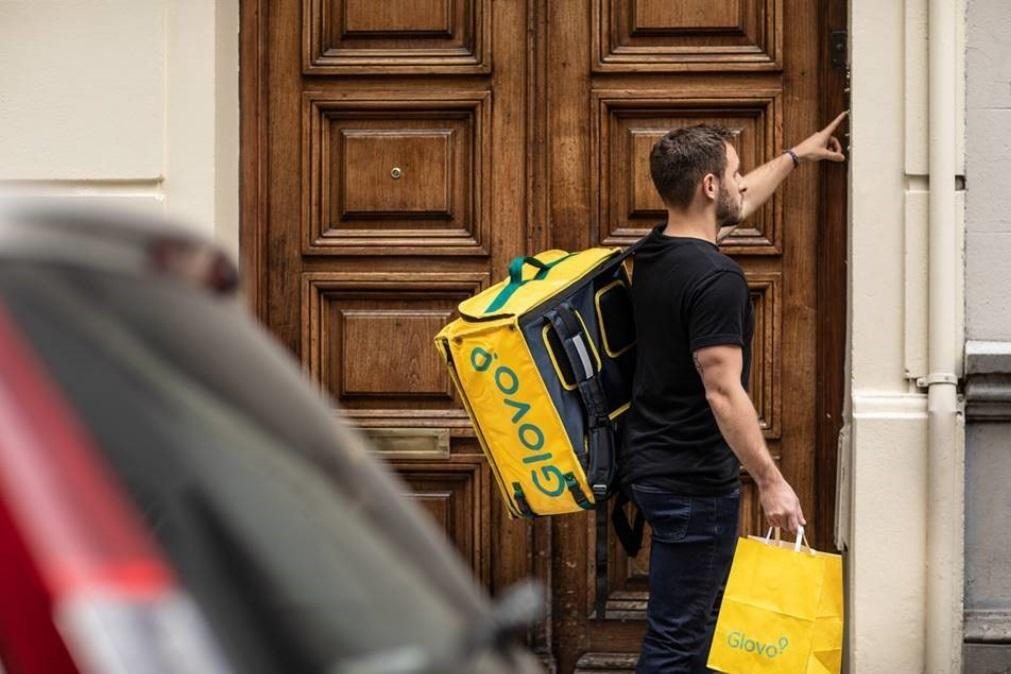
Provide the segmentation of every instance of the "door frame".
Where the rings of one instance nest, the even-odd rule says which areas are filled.
[[[239,0],[240,27],[239,44],[240,169],[239,190],[240,205],[239,226],[239,260],[242,289],[249,307],[257,318],[266,325],[267,309],[266,274],[267,270],[268,164],[268,108],[267,0]]]
[[[818,549],[835,550],[835,535],[839,439],[842,428],[845,394],[845,362],[848,306],[847,273],[849,205],[848,194],[848,162],[842,165],[822,162],[818,209],[820,223],[817,240],[818,261],[817,296],[818,316],[816,357],[818,378],[824,385],[818,388],[816,406],[815,491],[814,538],[811,542]],[[839,111],[849,109],[849,67],[837,67],[832,64],[831,34],[835,31],[848,31],[848,0],[821,0],[819,27],[822,39],[819,107],[823,124],[829,122]],[[839,130],[846,135],[841,140],[848,156],[849,120]],[[837,208],[836,195],[843,195],[845,208]]]

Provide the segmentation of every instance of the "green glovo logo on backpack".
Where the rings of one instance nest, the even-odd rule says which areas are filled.
[[[524,421],[532,407],[530,403],[522,400],[521,385],[519,377],[514,370],[506,365],[496,364],[498,354],[477,346],[470,352],[470,363],[475,371],[491,377],[498,391],[504,395],[503,402],[511,416],[511,421],[519,443],[528,453],[521,461],[532,466],[530,473],[533,486],[546,496],[555,498],[565,493],[566,485],[564,475],[558,467],[550,463],[553,457],[551,453],[543,451],[546,439],[543,430],[536,424],[530,421]]]
[[[783,653],[789,645],[789,639],[784,636],[779,639],[777,643],[773,644],[768,644],[749,637],[743,632],[737,631],[729,632],[728,639],[728,643],[731,648],[759,655],[770,659],[774,659]]]

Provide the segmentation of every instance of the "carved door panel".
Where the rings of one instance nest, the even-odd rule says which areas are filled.
[[[818,89],[821,53],[818,37],[821,7],[806,0],[729,0],[725,2],[650,0],[575,0],[548,4],[546,44],[547,96],[551,110],[548,124],[550,193],[548,225],[552,244],[564,248],[631,244],[666,216],[649,177],[648,154],[653,143],[670,128],[705,122],[722,124],[733,131],[744,171],[764,163],[817,128],[822,119]],[[832,522],[816,521],[815,469],[818,324],[818,168],[806,167],[794,173],[778,194],[725,242],[722,248],[743,266],[752,292],[756,318],[750,391],[771,453],[797,491],[813,525],[830,527]],[[627,560],[611,533],[607,618],[593,615],[593,567],[594,529],[592,517],[558,519],[552,522],[554,646],[560,672],[630,671],[634,665],[642,634],[647,597],[648,541],[639,559]],[[753,482],[745,474],[742,495],[742,534],[758,533],[763,523]]]
[[[607,618],[593,616],[593,518],[571,515],[530,523],[509,520],[482,453],[431,340],[454,315],[456,304],[503,276],[512,256],[552,248],[572,249],[632,243],[665,215],[649,179],[647,156],[653,141],[672,127],[709,121],[730,127],[745,168],[762,163],[825,121],[818,99],[825,58],[817,40],[827,7],[846,7],[837,0],[677,0],[243,0],[243,258],[250,295],[258,314],[352,422],[374,436],[376,451],[400,471],[407,493],[426,509],[492,593],[528,575],[540,576],[549,586],[550,621],[530,633],[531,644],[557,672],[626,671],[633,665],[643,630],[647,559],[627,560],[612,539]],[[818,211],[823,172],[806,166],[724,246],[744,266],[752,291],[756,320],[751,390],[770,448],[798,492],[823,544],[829,537],[833,477],[814,460],[824,443],[815,410],[831,409],[815,381],[841,352],[839,311],[826,312],[822,294],[828,268],[838,281],[840,238],[823,248],[819,222],[841,223],[838,214]],[[742,530],[756,532],[761,520],[753,487],[745,476]]]
[[[405,491],[429,512],[478,577],[492,591],[535,573],[530,525],[508,520],[488,466],[431,339],[454,315],[458,303],[484,288],[506,269],[509,258],[528,247],[526,186],[528,171],[527,16],[525,3],[482,0],[249,0],[244,3],[244,151],[259,158],[248,162],[244,181],[247,221],[252,212],[258,225],[244,240],[245,262],[261,270],[252,291],[261,317],[353,424],[373,435],[376,451],[395,466],[405,481]]]

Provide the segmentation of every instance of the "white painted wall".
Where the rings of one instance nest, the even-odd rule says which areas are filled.
[[[9,194],[49,195],[105,205],[162,212],[218,239],[236,258],[238,249],[238,0],[0,0],[0,193]]]
[[[841,498],[839,540],[848,547],[848,671],[867,673],[923,672],[925,667],[927,520],[930,504],[927,497],[927,397],[914,380],[927,374],[928,148],[927,0],[851,0],[852,115],[851,119],[849,283],[848,419],[841,448]],[[951,325],[960,344],[964,342],[961,316]],[[959,166],[963,165],[962,141],[958,141]],[[965,72],[959,58],[958,73]]]

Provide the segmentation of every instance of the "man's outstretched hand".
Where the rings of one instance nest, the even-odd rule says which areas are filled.
[[[813,134],[797,145],[793,149],[799,159],[803,161],[818,161],[825,160],[842,163],[845,159],[840,142],[836,137],[832,135],[848,114],[848,110],[839,115],[825,128]]]

